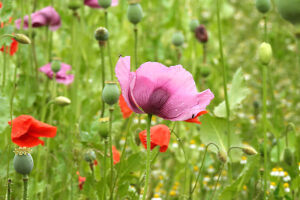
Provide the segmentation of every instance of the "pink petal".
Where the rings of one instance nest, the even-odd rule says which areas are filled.
[[[84,4],[92,8],[101,8],[99,5],[98,0],[84,0]],[[113,7],[118,5],[118,0],[112,0],[112,2],[111,6]]]

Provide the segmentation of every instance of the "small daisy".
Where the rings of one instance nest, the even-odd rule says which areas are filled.
[[[205,144],[200,144],[200,147],[198,147],[199,152],[200,151],[204,151],[205,149]]]
[[[283,180],[284,182],[288,182],[291,181],[291,177],[289,175],[286,171],[284,171],[284,175]]]
[[[169,196],[176,196],[176,191],[172,190],[171,190],[169,194],[171,195]]]
[[[218,179],[218,175],[215,175],[213,178],[214,181],[217,181]]]
[[[299,172],[300,170],[300,163],[299,161],[298,166]]]
[[[197,145],[196,147],[196,141],[195,140],[191,140],[190,143],[190,148],[192,149],[196,149]]]
[[[156,195],[155,193],[153,198],[150,199],[153,200],[163,200],[158,196],[160,195],[156,193]]]
[[[284,172],[283,168],[278,168],[278,176],[280,177],[284,177]]]
[[[285,192],[289,193],[290,191],[289,184],[288,183],[284,183],[283,185],[284,189]]]
[[[275,182],[271,182],[270,185],[270,190],[275,190],[276,188],[276,183]]]
[[[136,192],[136,188],[134,186],[130,185],[128,189],[129,192]]]
[[[177,142],[173,142],[172,145],[173,148],[178,148],[178,143]]]
[[[214,167],[211,165],[210,165],[207,171],[209,173],[214,173],[215,171]]]
[[[245,195],[247,193],[248,189],[246,185],[243,185],[243,188],[242,193]]]
[[[120,145],[124,145],[125,143],[125,138],[123,136],[120,141]]]
[[[273,168],[270,174],[272,176],[277,177],[279,174],[278,170],[276,169],[278,168]]]
[[[208,176],[205,176],[203,179],[203,182],[208,182],[212,179]]]
[[[193,168],[194,172],[198,172],[199,168],[198,166],[194,166]]]
[[[246,156],[242,156],[240,163],[240,164],[245,165],[247,162],[247,157]]]

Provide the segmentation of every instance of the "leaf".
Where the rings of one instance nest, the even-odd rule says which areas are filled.
[[[0,94],[0,114],[1,112],[0,119],[0,133],[3,132],[4,129],[8,126],[8,122],[10,119],[10,109],[9,100],[8,98],[4,96],[3,97],[1,93]]]
[[[234,111],[236,110],[238,106],[246,97],[249,93],[249,89],[246,86],[242,71],[240,67],[236,72],[233,77],[232,84],[231,88],[228,93],[229,103],[231,114],[231,118],[233,118]],[[225,101],[224,101],[219,104],[219,105],[215,107],[214,112],[214,113],[217,117],[224,118],[226,117],[226,108]]]
[[[3,21],[7,21],[9,18],[10,16],[11,18],[13,6],[12,5],[12,0],[4,0],[3,2],[2,9],[0,9],[0,13],[1,19],[0,19],[3,23]]]
[[[202,122],[200,133],[200,138],[203,143],[207,144],[212,142],[218,145],[220,149],[221,150],[226,151],[228,148],[228,137],[226,133],[225,132],[227,124],[226,120],[224,119],[213,117],[209,115],[207,115],[201,120]],[[241,146],[241,141],[239,136],[235,134],[233,130],[231,130],[231,136],[230,138],[231,142],[231,146]],[[241,155],[240,151],[238,151],[232,150],[230,154],[233,162],[236,162],[240,160]],[[210,149],[215,152],[217,151],[216,149],[211,147]]]
[[[252,156],[254,157],[249,157],[248,162],[244,169],[243,170],[240,174],[238,178],[230,185],[224,188],[218,199],[234,199],[235,195],[239,194],[242,189],[243,185],[247,184],[253,175],[254,172],[257,171],[259,164],[259,160],[260,160],[259,156]]]
[[[144,159],[143,157],[143,153],[141,152],[133,154],[128,158],[128,159],[124,161],[124,166],[121,168],[123,168],[122,173],[123,176],[127,174],[127,173],[134,172],[140,170],[140,169],[144,164],[145,157]]]

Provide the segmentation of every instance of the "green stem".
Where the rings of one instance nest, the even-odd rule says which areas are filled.
[[[208,145],[207,143],[205,150],[201,164],[200,169],[199,169],[195,183],[195,184],[192,189],[189,196],[189,199],[191,199],[192,195],[196,188],[196,187],[201,175],[202,169],[204,165],[204,163],[208,149],[208,148],[210,145],[214,145],[218,150],[219,152],[219,147],[214,143],[209,143]]]
[[[206,64],[207,50],[207,44],[205,43],[202,44],[203,52],[203,64]]]
[[[103,165],[103,198],[101,199],[105,200],[106,198],[106,168],[107,164],[106,163],[107,152],[108,142],[106,137],[104,140],[104,150]]]
[[[214,190],[212,194],[210,199],[212,200],[216,191],[217,186],[219,182],[223,169],[225,164],[223,163],[221,168],[219,172],[218,178],[215,184]]]
[[[286,128],[285,133],[285,135],[284,135],[286,139],[286,147],[288,147],[288,137],[289,129],[292,129],[296,134],[296,129],[294,124],[293,123],[289,123]]]
[[[227,88],[227,67],[225,63],[223,50],[222,31],[221,27],[220,8],[220,0],[217,0],[217,14],[218,32],[219,47],[220,55],[220,59],[222,64],[223,72],[223,83],[225,98],[226,112],[227,130],[227,148],[229,149],[231,145],[231,139],[230,120],[230,109],[228,93]],[[229,180],[231,183],[232,177],[232,171],[230,161],[228,163],[228,174]]]
[[[10,200],[11,198],[11,183],[12,183],[11,179],[8,179],[7,193],[7,200]]]
[[[109,140],[110,156],[110,160],[111,174],[110,191],[110,199],[113,199],[113,171],[114,173],[113,169],[114,165],[113,167],[113,160],[112,143],[112,128],[113,114],[114,108],[112,105],[109,109]]]
[[[110,43],[108,39],[107,42],[107,46],[109,61],[110,65],[111,79],[112,80],[113,80],[113,76],[114,74],[112,61],[111,56]],[[104,12],[105,16],[105,26],[108,30],[109,29],[108,24],[108,13],[106,9],[105,10]]]
[[[264,40],[266,43],[268,39],[267,28],[267,17],[265,14],[263,18],[264,20]]]
[[[24,175],[23,178],[24,187],[23,194],[23,200],[27,200],[27,196],[28,184],[28,175]]]
[[[102,92],[103,92],[105,84],[105,65],[104,50],[104,46],[103,44],[99,44],[100,46],[101,53],[102,69]],[[101,118],[105,117],[104,116],[105,109],[105,105],[104,101],[102,101],[101,114]]]
[[[137,55],[138,41],[138,30],[136,24],[134,27],[134,33],[135,47],[134,51],[135,61],[135,71],[138,67]]]
[[[6,59],[6,46],[4,47],[3,60],[3,69],[2,84],[2,93],[4,91],[6,79],[6,62],[7,64]]]
[[[263,111],[262,116],[262,121],[264,140],[264,199],[268,198],[267,197],[267,181],[268,169],[268,165],[267,146],[267,116],[266,118],[267,112],[267,79],[267,66],[265,65],[261,67],[263,67],[263,96],[262,100],[263,108],[262,106]]]
[[[145,183],[144,187],[143,200],[145,200],[147,195],[149,182],[150,170],[150,163],[151,157],[150,144],[151,146],[150,141],[151,140],[150,133],[150,129],[152,117],[152,114],[148,114],[147,123],[147,153],[146,170],[146,176]]]

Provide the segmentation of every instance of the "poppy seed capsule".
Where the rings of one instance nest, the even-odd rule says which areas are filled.
[[[293,162],[293,154],[290,148],[286,147],[288,148],[285,148],[284,153],[284,157],[283,158],[285,163],[291,166]]]
[[[131,23],[135,25],[139,23],[142,20],[143,16],[143,10],[140,4],[138,3],[130,3],[127,11],[127,15],[128,19]]]
[[[199,26],[199,22],[198,19],[192,19],[190,22],[189,26],[191,31],[191,32],[195,32],[196,28]]]
[[[97,41],[107,41],[109,37],[109,33],[107,29],[103,27],[100,27],[96,29],[94,36]]]
[[[175,32],[172,37],[172,41],[173,45],[177,46],[177,47],[182,45],[184,42],[184,35],[180,32]]]
[[[86,151],[84,155],[84,157],[85,161],[89,162],[93,162],[96,158],[96,156],[95,152],[91,149],[90,149]]]
[[[204,25],[201,25],[197,27],[195,31],[195,36],[198,40],[198,41],[202,43],[206,43],[208,40],[208,36],[207,31]]]
[[[99,124],[98,129],[98,133],[99,133],[101,137],[106,138],[108,137],[109,131],[108,125],[109,119],[108,117],[104,118],[100,118],[99,121],[98,126]]]
[[[277,3],[278,10],[281,16],[286,20],[290,22],[295,25],[300,25],[300,1],[298,0],[276,0],[276,5]]]
[[[258,11],[264,14],[268,12],[271,8],[271,4],[270,0],[256,0],[256,7]]]
[[[110,105],[112,105],[118,102],[120,94],[120,92],[118,87],[116,83],[114,82],[106,82],[105,86],[102,93],[102,98],[104,102]]]
[[[54,103],[61,106],[65,106],[70,104],[71,102],[72,101],[68,98],[63,96],[59,96],[54,99]]]
[[[270,44],[266,43],[262,43],[259,48],[258,52],[259,56],[259,60],[262,64],[267,65],[270,63],[272,56],[272,48]]]
[[[31,41],[26,35],[22,34],[15,34],[13,37],[16,41],[22,44],[31,44]]]
[[[59,72],[61,68],[61,62],[59,60],[55,59],[51,62],[51,70],[55,73]]]
[[[112,0],[98,0],[98,2],[101,7],[106,9],[110,7],[112,3]]]
[[[74,11],[80,8],[82,4],[80,1],[73,0],[68,4],[68,8]]]
[[[17,154],[15,156],[13,162],[14,170],[15,168],[16,172],[24,175],[28,175],[32,170],[34,165],[32,157],[29,152],[26,154],[21,155]]]
[[[201,76],[205,78],[209,76],[211,72],[211,71],[210,67],[204,66],[200,68],[200,72]]]

